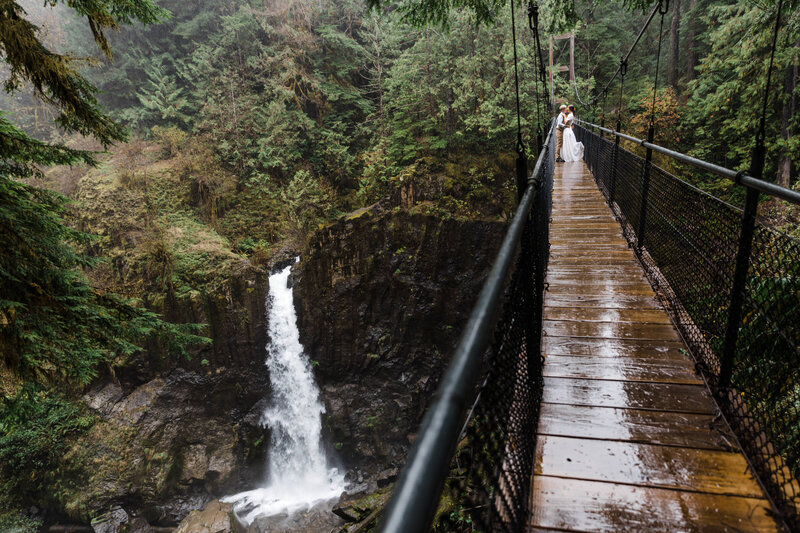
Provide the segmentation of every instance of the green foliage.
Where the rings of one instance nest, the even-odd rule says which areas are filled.
[[[57,393],[26,386],[13,397],[7,397],[0,406],[0,469],[3,481],[0,491],[18,501],[24,501],[29,497],[36,497],[49,491],[48,483],[58,471],[67,467],[61,462],[70,439],[83,434],[94,424],[93,418],[78,406]]]
[[[281,197],[285,206],[287,218],[299,237],[306,235],[311,228],[315,228],[320,222],[330,217],[330,199],[331,193],[323,188],[310,172],[305,170],[299,170],[281,193]]]
[[[130,118],[133,123],[140,124],[161,124],[169,126],[178,126],[185,125],[187,118],[188,99],[183,95],[183,89],[177,86],[176,79],[166,74],[164,66],[157,58],[144,69],[148,78],[142,89],[136,93],[142,107],[137,108],[137,112]]]
[[[0,348],[2,367],[17,379],[45,384],[55,382],[85,384],[95,377],[99,364],[113,361],[115,357],[129,355],[138,349],[138,343],[152,335],[157,335],[174,351],[185,354],[185,344],[204,340],[190,332],[197,326],[167,324],[153,313],[137,306],[135,301],[93,289],[87,281],[81,269],[93,265],[95,261],[76,252],[75,245],[89,243],[89,236],[64,226],[61,217],[66,199],[56,194],[0,176],[0,237],[6,245],[0,259]]]
[[[21,514],[10,511],[3,512],[0,512],[0,531],[8,533],[39,533],[41,526],[41,521],[27,517]]]
[[[403,21],[412,25],[419,27],[430,24],[449,28],[451,14],[453,10],[465,9],[474,15],[476,22],[491,26],[496,20],[497,14],[504,4],[501,0],[451,0],[447,1],[437,0],[406,0],[397,6],[397,10],[401,15]],[[379,9],[393,2],[385,2],[381,0],[368,0],[368,4],[371,9]]]
[[[83,151],[75,150],[62,145],[52,145],[32,138],[5,118],[4,113],[0,110],[0,153],[4,154],[0,162],[0,179],[7,179],[11,177],[26,178],[36,175],[39,166],[56,165],[70,165],[80,163],[94,164],[93,154]]]
[[[164,148],[164,157],[171,157],[177,155],[186,144],[188,137],[187,133],[176,127],[171,127],[153,126],[152,131],[153,136]]]
[[[731,5],[709,6],[702,19],[706,27],[703,39],[710,51],[699,63],[697,78],[689,84],[690,97],[687,102],[684,128],[689,135],[686,144],[692,147],[690,154],[731,168],[742,169],[748,165],[762,108],[764,82],[774,26],[774,5],[766,5],[759,10],[744,2],[737,2]],[[773,84],[768,112],[766,137],[768,150],[766,175],[774,175],[779,152],[787,149],[797,161],[800,156],[800,147],[795,136],[789,141],[781,140],[780,106],[792,95],[780,94],[782,70],[798,60],[799,49],[786,44],[797,41],[800,36],[800,13],[793,9],[784,23],[782,45],[776,56],[777,73],[773,73]],[[799,118],[795,116],[791,119],[796,132]]]

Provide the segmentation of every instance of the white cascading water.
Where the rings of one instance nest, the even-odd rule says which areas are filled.
[[[261,423],[271,429],[267,483],[264,487],[227,497],[223,501],[234,503],[234,509],[239,517],[248,524],[258,517],[306,509],[319,502],[339,497],[345,489],[344,475],[328,465],[321,439],[321,416],[324,410],[308,359],[299,340],[292,290],[288,285],[291,265],[269,277],[268,329],[271,341],[267,347],[272,397],[261,419]]]

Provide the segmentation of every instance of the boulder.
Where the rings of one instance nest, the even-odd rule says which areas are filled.
[[[284,514],[258,518],[246,529],[246,533],[314,533],[327,532],[340,527],[346,523],[343,519],[332,512],[330,505],[323,504],[307,510],[294,512],[290,515]]]
[[[95,519],[92,523],[95,533],[121,533],[125,532],[130,521],[130,518],[126,511],[120,507],[115,507],[108,512]]]
[[[233,531],[231,523],[232,504],[220,502],[219,500],[213,500],[201,511],[192,511],[179,525],[174,533],[229,533]]]
[[[131,521],[128,531],[128,533],[153,533],[154,530],[147,520],[142,517],[137,517]]]

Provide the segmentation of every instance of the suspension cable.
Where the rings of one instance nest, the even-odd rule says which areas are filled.
[[[541,150],[542,134],[543,132],[541,118],[541,105],[539,89],[538,72],[538,54],[534,52],[533,57],[534,71],[536,75],[536,78],[534,82],[535,106],[536,110],[536,140],[537,138],[536,153],[537,153]],[[531,24],[532,10],[532,3],[529,2],[528,8],[529,14],[529,25]]]
[[[608,94],[607,90],[603,90],[601,94],[603,99],[601,106],[601,125],[605,126],[604,125],[605,118],[606,112],[606,104],[607,94]]]
[[[542,85],[544,95],[548,94],[547,90],[546,71],[544,65],[544,60],[542,54],[540,39],[538,19],[539,10],[538,3],[534,0],[529,0],[528,10],[529,22],[529,27],[534,34],[536,51],[538,59],[539,73],[539,80]],[[553,102],[548,99],[548,114],[549,112],[549,108],[552,108]]]
[[[597,99],[597,95],[591,102],[588,103],[583,101],[580,96],[578,90],[576,77],[573,77],[573,84],[576,97],[578,101],[582,106],[587,107],[591,105]]]
[[[620,73],[620,88],[619,92],[618,115],[617,126],[616,130],[621,132],[621,115],[623,96],[624,81],[628,66],[627,62],[627,58],[621,56],[620,61],[620,65],[618,69]]]
[[[660,15],[660,23],[658,44],[656,58],[656,64],[653,88],[653,94],[648,133],[648,141],[652,143],[654,134],[655,114],[656,96],[657,92],[661,50],[662,49],[663,33],[664,17],[669,9],[669,0],[664,1],[660,0],[658,6],[658,11]]]
[[[659,4],[655,5],[647,20],[641,29],[634,42],[623,58],[626,65],[630,56],[646,31],[659,9],[660,1]],[[620,65],[604,87],[603,90],[609,89],[612,83],[618,75],[622,74]],[[600,96],[596,96],[589,102],[594,103]],[[601,90],[598,94],[603,94]]]
[[[513,53],[514,61],[514,72],[515,84],[516,106],[517,132],[517,142],[516,149],[519,155],[524,155],[524,146],[522,140],[521,117],[519,87],[518,66],[517,43],[516,38],[515,9],[514,5],[517,0],[510,0],[511,8]]]
[[[769,94],[769,89],[771,81],[771,77],[774,61],[774,57],[777,44],[782,6],[784,0],[779,0],[778,5],[773,36],[772,46],[765,84],[763,105],[760,120],[759,129],[756,135],[756,142],[763,147],[765,138],[766,116],[768,108]]]

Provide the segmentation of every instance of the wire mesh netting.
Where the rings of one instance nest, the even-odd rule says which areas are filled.
[[[644,234],[639,236],[644,159],[616,145],[612,136],[604,138],[582,127],[576,127],[576,135],[586,146],[586,162],[623,227],[630,244],[645,243],[639,255],[647,273],[658,289],[705,377],[715,391],[718,401],[749,459],[785,521],[791,528],[800,530],[800,365],[800,243],[757,221],[735,353],[731,387],[721,392],[718,386],[722,346],[727,323],[742,219],[742,211],[702,191],[654,165],[650,169]]]
[[[484,357],[484,375],[451,467],[452,474],[443,498],[452,498],[451,513],[439,517],[440,528],[450,531],[501,531],[516,532],[524,530],[528,517],[528,503],[536,443],[536,431],[542,391],[542,363],[540,349],[544,276],[549,255],[549,226],[553,169],[552,159],[548,156],[540,171],[541,180],[522,237],[514,271],[507,285],[503,307],[495,329],[494,340]],[[553,153],[555,137],[553,135],[549,153]]]

